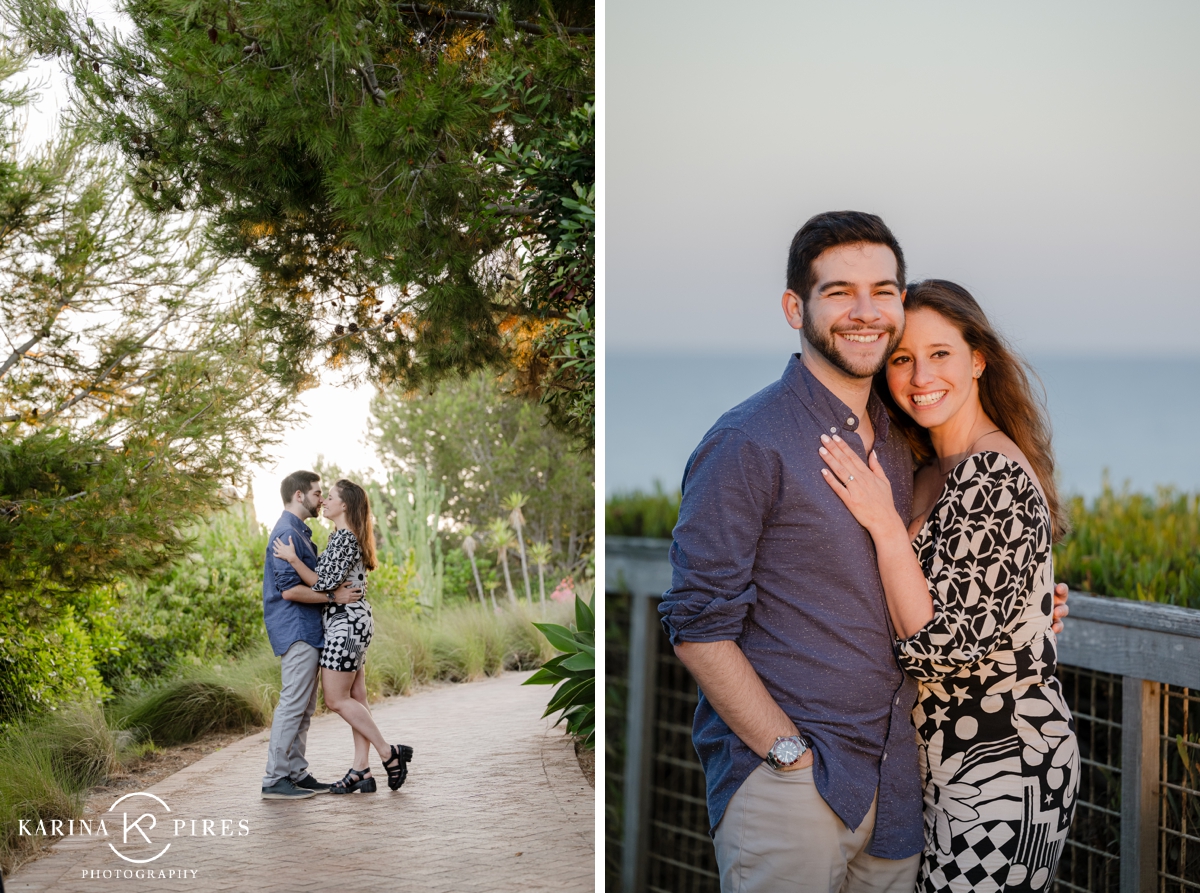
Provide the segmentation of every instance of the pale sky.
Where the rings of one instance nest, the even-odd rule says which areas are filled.
[[[1181,2],[787,2],[739,4],[669,0],[606,3],[606,329],[608,351],[789,350],[798,340],[779,310],[789,238],[811,214],[848,207],[881,214],[908,254],[909,279],[936,276],[964,284],[1021,349],[1040,354],[1200,355],[1200,212],[1200,52],[1200,4]]]

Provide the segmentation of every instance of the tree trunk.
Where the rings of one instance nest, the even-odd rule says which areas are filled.
[[[532,606],[532,599],[530,583],[527,562],[525,543],[522,529],[523,525],[517,524],[516,529],[520,552],[521,563],[527,600],[527,604]]]
[[[538,569],[540,593],[540,605],[543,617],[545,613],[545,600],[544,565],[539,564]]]
[[[510,572],[507,560],[507,556],[506,552],[502,552],[500,557],[502,562],[508,595],[510,601],[513,606],[517,606],[517,601],[511,580]]]
[[[469,558],[472,568],[474,577],[477,587],[478,594],[481,602],[481,606],[486,606],[486,602],[480,576],[478,571],[476,562],[472,554]]]

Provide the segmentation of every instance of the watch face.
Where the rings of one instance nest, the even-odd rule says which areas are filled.
[[[774,753],[779,762],[785,765],[789,765],[797,760],[800,755],[800,749],[797,742],[793,739],[789,738],[778,741],[773,749]]]

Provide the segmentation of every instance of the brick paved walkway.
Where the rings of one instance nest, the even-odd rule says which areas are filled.
[[[408,780],[398,793],[388,790],[375,752],[371,765],[380,780],[378,794],[320,795],[303,801],[263,801],[259,795],[269,733],[256,734],[208,756],[150,788],[171,812],[146,797],[131,797],[105,818],[108,836],[66,836],[50,853],[4,881],[8,891],[98,891],[123,890],[250,891],[257,893],[325,890],[460,893],[506,891],[589,891],[594,889],[594,793],[579,769],[570,741],[540,716],[551,689],[543,686],[520,687],[527,674],[507,673],[498,678],[469,684],[441,685],[372,706],[384,735],[416,748]],[[332,781],[344,774],[353,756],[349,727],[335,714],[315,718],[308,739],[308,759],[319,780]],[[123,841],[122,811],[131,825],[145,811],[157,817],[148,843],[132,828],[128,844]],[[134,864],[116,856],[110,843],[132,858],[150,858],[168,842],[170,850],[150,863]]]

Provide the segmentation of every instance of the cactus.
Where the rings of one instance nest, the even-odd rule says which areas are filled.
[[[419,604],[436,610],[441,605],[444,583],[443,558],[438,530],[444,491],[442,486],[431,486],[425,469],[418,467],[411,480],[401,474],[396,474],[385,484],[370,483],[366,487],[376,515],[378,552],[399,566],[412,566]]]

